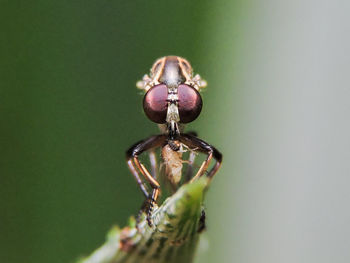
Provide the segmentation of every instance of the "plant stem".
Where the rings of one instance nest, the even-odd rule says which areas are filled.
[[[183,185],[176,193],[164,201],[160,207],[156,208],[152,216],[153,224],[152,228],[148,224],[144,214],[140,222],[136,227],[135,219],[131,219],[128,226],[122,229],[115,227],[111,229],[107,236],[107,241],[99,248],[88,257],[79,261],[79,263],[160,263],[164,262],[171,263],[179,262],[186,263],[192,262],[194,256],[200,233],[199,229],[203,227],[201,217],[203,208],[202,205],[205,191],[210,181],[205,176],[190,184]]]

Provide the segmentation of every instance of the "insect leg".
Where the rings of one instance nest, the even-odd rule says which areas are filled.
[[[139,175],[132,160],[130,158],[127,162],[129,169],[134,176],[142,191],[146,198],[150,197],[149,196],[149,194],[147,188],[145,184],[141,179],[139,176]]]
[[[193,176],[193,168],[194,162],[196,158],[196,153],[194,151],[190,151],[190,154],[187,162],[188,164],[185,176],[185,180],[186,182],[190,181],[190,180]],[[192,135],[196,137],[198,136],[197,132],[193,131],[189,131],[191,132],[186,133]]]
[[[153,210],[155,204],[160,191],[160,186],[156,179],[152,177],[152,176],[142,163],[141,164],[137,156],[134,156],[133,160],[140,171],[145,178],[150,184],[152,188],[152,193],[148,198],[148,204],[146,208],[147,218],[148,223],[151,227],[152,225],[151,218],[151,214]]]
[[[186,145],[191,148],[195,148],[199,151],[208,155],[206,159],[202,164],[197,173],[192,179],[191,182],[195,180],[199,177],[206,173],[211,160],[213,157],[216,161],[216,164],[214,166],[207,174],[207,175],[210,179],[213,177],[220,167],[222,162],[222,154],[214,147],[210,145],[204,141],[190,134],[184,134],[180,135],[179,140]]]
[[[157,164],[155,152],[154,150],[150,150],[149,152],[149,156],[151,167],[152,174],[153,178],[157,178],[158,177],[157,174]]]
[[[193,167],[196,156],[196,153],[193,151],[191,151],[188,159],[188,164],[185,176],[186,183],[187,182],[193,177]]]
[[[156,135],[148,138],[135,144],[126,152],[126,156],[129,167],[134,176],[138,182],[142,191],[143,191],[146,196],[147,193],[147,204],[145,210],[146,210],[148,223],[150,226],[152,225],[151,220],[151,213],[160,191],[160,186],[156,179],[152,176],[142,163],[139,162],[138,156],[144,152],[161,146],[165,143],[166,137],[165,135]],[[145,187],[144,183],[140,179],[139,175],[136,169],[136,166],[140,172],[149,183],[152,188],[152,192],[150,195],[147,191],[144,191]]]

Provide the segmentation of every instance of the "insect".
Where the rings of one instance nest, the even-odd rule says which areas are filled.
[[[206,83],[198,74],[193,77],[193,71],[191,66],[186,59],[176,56],[167,56],[156,60],[152,67],[149,75],[146,74],[141,81],[137,82],[137,87],[145,92],[143,103],[143,108],[145,113],[148,118],[159,126],[161,134],[152,136],[136,143],[126,152],[127,164],[146,198],[144,209],[147,215],[148,224],[152,226],[151,215],[160,193],[160,185],[157,173],[155,149],[160,148],[167,178],[172,186],[176,186],[180,181],[182,173],[182,163],[187,162],[192,165],[197,151],[206,154],[206,158],[202,163],[195,175],[190,179],[190,183],[204,175],[210,178],[214,176],[220,167],[222,160],[222,155],[217,149],[199,138],[193,133],[184,133],[184,125],[193,121],[199,116],[202,108],[202,100],[199,91],[206,87]],[[139,156],[146,151],[149,153],[151,168],[151,172],[139,161]],[[190,151],[189,160],[182,160],[182,153],[186,151]],[[152,189],[150,193],[147,186],[141,176],[148,182]],[[209,166],[213,158],[216,162],[209,170]]]

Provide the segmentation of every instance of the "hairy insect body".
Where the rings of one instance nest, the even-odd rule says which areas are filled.
[[[182,174],[183,162],[184,162],[182,158],[182,151],[174,151],[167,143],[162,149],[162,158],[164,162],[165,168],[165,172],[169,181],[174,185],[176,185],[180,182]]]
[[[188,167],[185,181],[189,183],[204,175],[210,178],[214,176],[220,167],[222,160],[222,154],[214,147],[202,140],[192,133],[184,133],[184,125],[193,121],[199,116],[202,108],[202,99],[199,92],[208,84],[198,74],[194,75],[191,65],[186,59],[176,56],[166,56],[157,60],[152,67],[149,75],[144,75],[143,79],[137,82],[137,87],[145,92],[143,103],[143,108],[146,115],[151,121],[159,125],[162,134],[152,136],[133,145],[126,153],[127,162],[130,170],[148,201],[142,208],[146,211],[148,224],[152,225],[151,215],[161,191],[154,154],[155,149],[160,148],[163,162],[165,166],[165,177],[170,183],[174,191],[181,182],[183,166],[184,162],[188,163]],[[187,172],[192,171],[195,155],[198,152],[206,154],[206,158],[202,163],[198,171],[193,175]],[[145,151],[149,151],[151,163],[152,173],[140,162],[139,157]],[[183,152],[190,150],[189,160],[183,160]],[[213,158],[216,162],[212,168],[207,168]],[[152,188],[150,192],[148,187]]]

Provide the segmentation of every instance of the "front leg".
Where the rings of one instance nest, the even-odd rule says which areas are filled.
[[[216,173],[220,167],[222,162],[222,154],[214,147],[210,145],[204,141],[191,134],[183,134],[179,136],[179,138],[180,142],[186,145],[190,148],[196,149],[201,152],[207,154],[207,157],[200,167],[197,173],[192,179],[190,182],[192,182],[205,173],[206,173],[209,178],[212,179],[212,178]],[[213,157],[216,161],[216,164],[214,166],[208,173],[207,172],[210,162]]]
[[[130,170],[134,176],[140,187],[147,199],[147,204],[145,208],[146,211],[148,224],[151,226],[152,225],[151,218],[151,214],[154,206],[158,197],[160,190],[160,186],[156,178],[154,178],[140,161],[139,162],[138,156],[144,152],[155,148],[160,147],[165,143],[166,139],[166,135],[156,135],[148,138],[133,145],[126,153],[127,162]],[[147,190],[146,186],[140,177],[139,172],[143,175],[146,180],[147,180],[152,188],[152,192],[150,195]]]
[[[189,157],[187,161],[188,164],[187,169],[185,173],[185,182],[189,182],[193,176],[193,168],[196,157],[196,152],[192,150],[190,153]],[[191,132],[187,132],[187,134],[194,135],[192,136],[198,137],[198,136],[197,132],[193,131],[189,131]]]

